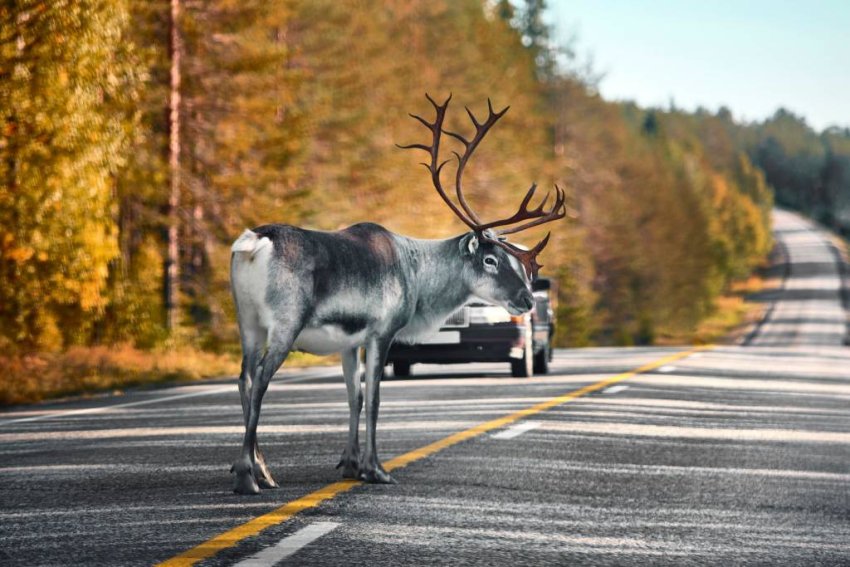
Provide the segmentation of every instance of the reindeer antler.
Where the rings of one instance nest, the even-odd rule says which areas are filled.
[[[442,126],[448,105],[452,97],[451,93],[442,105],[437,104],[426,92],[426,99],[434,106],[436,113],[435,122],[429,122],[420,116],[411,113],[410,116],[421,123],[432,132],[432,142],[430,146],[422,144],[396,145],[403,149],[418,149],[428,152],[432,158],[430,163],[422,163],[431,173],[432,181],[438,193],[454,213],[466,224],[475,231],[477,225],[461,212],[448,196],[442,187],[440,177],[441,169],[451,160],[446,160],[438,164],[439,147],[442,131]]]
[[[541,265],[536,262],[536,257],[548,243],[550,233],[530,250],[524,250],[504,240],[503,235],[510,234],[562,218],[566,215],[565,192],[555,185],[556,197],[551,208],[546,209],[549,193],[536,208],[528,209],[537,187],[533,183],[515,212],[511,217],[484,223],[466,201],[462,189],[462,177],[467,163],[480,143],[495,123],[508,111],[509,106],[496,113],[488,97],[488,118],[480,123],[470,109],[465,108],[475,128],[475,135],[470,140],[460,134],[443,129],[443,122],[451,98],[451,94],[442,105],[438,104],[426,93],[426,97],[436,110],[435,122],[429,122],[418,115],[410,114],[433,133],[431,145],[420,144],[398,145],[404,149],[420,149],[430,154],[431,162],[421,164],[429,169],[434,187],[453,212],[483,240],[501,247],[520,261],[531,279],[535,277]],[[455,190],[462,212],[442,188],[440,176],[442,169],[450,159],[439,163],[439,146],[442,132],[456,139],[464,146],[463,155],[453,151],[458,163],[455,179]],[[499,230],[493,228],[518,225]]]

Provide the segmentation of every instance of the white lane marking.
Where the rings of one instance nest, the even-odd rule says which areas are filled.
[[[175,400],[227,392],[233,390],[235,386],[228,386],[196,392],[170,396],[162,397],[134,402],[73,410],[61,411],[11,420],[0,423],[0,427],[11,424],[36,421],[60,417],[89,414],[102,412],[120,408],[134,407]]]
[[[672,372],[677,369],[676,368],[675,366],[671,365],[665,365],[658,368],[658,372],[664,373],[668,373]]]
[[[492,435],[492,439],[512,439],[526,432],[534,429],[540,426],[541,422],[531,421],[525,421]]]
[[[341,524],[333,522],[316,522],[284,538],[274,546],[267,548],[256,554],[236,564],[237,567],[268,567],[276,564],[322,536],[337,528]]]
[[[237,389],[237,384],[211,388],[193,392],[156,398],[134,402],[63,411],[56,411],[23,418],[14,419],[0,422],[0,426],[28,422],[39,421],[52,418],[99,413],[116,409],[141,406],[170,401],[195,397],[229,392]],[[285,384],[301,382],[306,380],[327,378],[341,375],[341,371],[333,371],[292,377],[287,379],[278,379],[272,384]]]
[[[645,398],[614,398],[603,401],[595,398],[575,399],[574,404],[614,406],[615,405],[624,406],[630,411],[644,411],[657,412],[659,408],[666,412],[709,413],[713,415],[729,415],[730,412],[738,414],[767,413],[774,413],[821,414],[845,417],[846,413],[838,409],[833,410],[805,407],[796,407],[784,405],[749,405],[725,404],[684,400],[676,400]]]
[[[687,385],[691,388],[717,388],[727,390],[763,390],[773,394],[791,392],[798,395],[808,394],[837,397],[850,396],[850,383],[843,382],[823,383],[796,381],[789,379],[774,379],[724,378],[710,377],[688,376]],[[669,386],[669,378],[650,374],[642,374],[630,379],[633,384]]]
[[[382,388],[399,388],[403,389],[443,387],[466,388],[473,386],[497,386],[526,385],[529,381],[524,378],[480,378],[468,377],[461,374],[454,378],[438,379],[389,381],[382,384]],[[300,375],[289,379],[276,379],[270,386],[270,391],[285,385],[288,390],[297,391],[346,390],[341,378],[339,382],[329,383],[305,384],[297,383],[315,379],[341,377],[341,370],[307,376]],[[67,415],[95,413],[117,408],[127,407],[131,404],[117,404],[117,405],[62,411],[50,411],[35,416],[4,421],[0,422],[0,427],[17,423],[48,419]],[[535,377],[535,385],[553,385],[583,383],[596,378],[598,374],[588,373],[573,375],[555,375]],[[135,405],[150,404],[177,398],[158,398],[141,402],[131,402]],[[206,391],[191,393],[195,395],[214,394],[218,391]],[[236,389],[235,383],[231,388]]]
[[[614,394],[625,390],[629,388],[629,385],[620,384],[618,385],[614,385],[604,389],[602,392],[604,394]]]
[[[579,422],[575,421],[565,422],[550,421],[545,422],[541,428],[545,431],[621,436],[634,436],[658,438],[702,439],[794,443],[836,443],[845,445],[850,444],[850,433],[846,432],[768,428],[761,429],[757,428],[740,429],[680,426],[668,426],[621,422]]]
[[[54,440],[91,440],[125,438],[141,438],[146,437],[155,438],[181,436],[201,436],[224,435],[241,436],[244,432],[244,426],[197,426],[173,427],[143,427],[73,430],[49,430],[27,431],[12,433],[0,433],[0,443]],[[383,431],[437,430],[466,429],[481,422],[473,420],[423,420],[421,421],[393,421],[382,425]],[[348,431],[348,425],[344,425],[340,419],[339,425],[325,424],[260,425],[260,432],[265,435],[280,434],[307,434],[336,433]]]

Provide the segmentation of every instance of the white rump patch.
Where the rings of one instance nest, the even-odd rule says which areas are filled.
[[[272,242],[266,237],[259,238],[256,233],[248,229],[246,229],[234,243],[231,248],[233,253],[240,252],[245,252],[249,253],[252,259],[256,256],[259,251],[272,245]]]

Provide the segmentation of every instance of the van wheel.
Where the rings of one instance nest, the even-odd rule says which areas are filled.
[[[393,375],[396,377],[407,377],[411,376],[411,363],[402,361],[395,361],[392,363],[393,369]]]

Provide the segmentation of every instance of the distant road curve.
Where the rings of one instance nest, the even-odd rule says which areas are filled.
[[[774,237],[786,256],[785,277],[780,289],[765,295],[763,299],[772,302],[765,320],[747,340],[748,346],[840,346],[846,344],[848,332],[848,320],[844,302],[846,294],[842,261],[827,233],[809,220],[796,213],[777,209],[773,213],[774,227]]]

